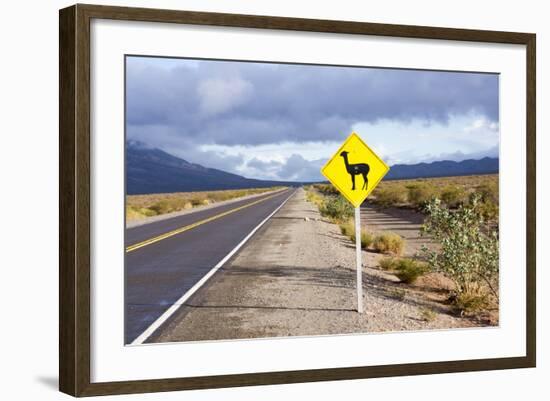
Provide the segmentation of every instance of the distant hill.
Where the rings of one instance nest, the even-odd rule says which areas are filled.
[[[390,180],[401,179],[426,178],[433,177],[458,176],[488,174],[494,174],[499,172],[499,158],[494,158],[486,157],[479,160],[475,160],[471,159],[458,162],[454,161],[439,161],[428,163],[421,163],[409,165],[402,164],[398,164],[391,166],[390,170],[385,178]]]
[[[294,182],[257,180],[192,163],[156,148],[152,148],[136,141],[126,141],[126,176],[127,194],[139,194],[181,192],[278,186],[301,185],[302,183]],[[407,165],[403,164],[393,165],[384,179],[389,180],[470,175],[499,173],[499,159],[486,157],[480,160],[448,161],[440,161]]]
[[[246,178],[242,176],[188,162],[182,159],[169,154],[159,149],[149,147],[137,141],[126,141],[126,191],[128,195],[135,194],[162,193],[230,189],[265,187],[284,185],[291,185],[292,183],[277,181],[266,181]]]

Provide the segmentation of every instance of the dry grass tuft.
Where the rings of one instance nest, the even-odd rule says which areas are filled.
[[[404,258],[399,260],[396,265],[395,270],[397,270],[396,275],[400,280],[401,282],[409,284],[413,283],[421,276],[429,272],[429,267],[426,263],[413,260],[413,259]]]
[[[431,322],[435,320],[437,316],[437,313],[431,309],[429,308],[422,308],[420,311],[420,319],[425,321],[427,322]]]
[[[354,244],[356,240],[355,229],[355,225],[353,219],[349,219],[344,222],[339,224],[340,229],[342,234],[350,239]],[[374,235],[363,228],[361,231],[361,248],[366,249],[371,246],[374,240]]]
[[[126,217],[127,221],[137,220],[153,216],[190,209],[195,207],[256,194],[259,194],[284,188],[282,187],[272,187],[270,188],[257,188],[230,190],[195,192],[184,192],[160,194],[134,195],[130,195],[126,196]]]
[[[466,315],[469,316],[476,316],[483,312],[487,311],[490,305],[490,300],[488,292],[482,285],[471,283],[465,290],[456,295],[453,299],[452,305],[456,313],[462,316]]]
[[[373,242],[373,246],[375,250],[382,253],[393,254],[398,256],[402,254],[404,248],[405,242],[403,238],[397,234],[390,232],[383,232],[375,237]]]
[[[398,260],[397,258],[389,257],[384,257],[379,260],[379,266],[384,270],[389,271],[396,270],[397,266]]]

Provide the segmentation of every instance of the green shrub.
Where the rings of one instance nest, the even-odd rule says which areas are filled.
[[[379,266],[384,270],[390,271],[396,269],[398,260],[396,258],[388,257],[384,257],[379,260]]]
[[[489,298],[487,292],[483,290],[480,286],[470,286],[468,289],[458,294],[453,301],[453,308],[456,313],[462,315],[474,315],[485,310],[489,307]]]
[[[355,227],[353,220],[349,220],[344,222],[339,224],[339,225],[342,235],[349,237],[352,235],[354,235]]]
[[[371,246],[374,240],[374,236],[372,233],[365,231],[367,230],[362,230],[361,233],[361,247],[362,249],[366,249]],[[355,243],[356,239],[355,232],[354,230],[350,237],[350,240]]]
[[[201,192],[183,192],[162,194],[130,195],[126,196],[127,219],[132,220],[188,209],[198,206],[226,200],[241,197],[246,195],[259,194],[283,188],[281,187],[272,187],[270,188],[257,188],[234,190],[228,190]]]
[[[139,210],[139,209],[132,207],[127,207],[126,210],[126,220],[129,221],[143,218],[144,216]]]
[[[477,187],[475,191],[480,197],[481,202],[485,203],[489,201],[495,204],[499,205],[499,189],[498,182],[487,182],[482,184]]]
[[[374,249],[382,253],[389,253],[397,255],[401,255],[404,247],[404,239],[397,234],[390,232],[385,232],[378,235],[374,238],[373,245]]]
[[[192,197],[189,201],[191,202],[193,206],[197,206],[204,205],[204,202],[205,198],[200,196],[195,196],[197,197]]]
[[[437,313],[431,309],[427,308],[422,308],[420,311],[420,318],[425,321],[427,322],[431,322],[435,320],[437,316]]]
[[[448,185],[441,190],[440,199],[449,207],[454,208],[458,206],[463,203],[466,199],[466,192],[464,188],[459,186],[453,185]]]
[[[354,215],[354,209],[352,205],[346,200],[340,196],[328,196],[325,200],[319,207],[320,212],[322,216],[328,217],[336,221],[344,221],[348,219]]]
[[[335,196],[340,194],[338,190],[331,184],[315,184],[314,187],[316,189],[323,194],[327,195],[331,195]]]
[[[378,204],[384,207],[399,205],[407,202],[407,192],[406,188],[395,185],[382,188],[376,191],[375,196],[376,196],[375,201]]]
[[[498,220],[499,210],[499,192],[498,183],[494,182],[488,182],[481,185],[476,188],[475,192],[470,195],[470,203],[472,203],[472,200],[477,197],[479,200],[479,211],[486,221],[493,221]]]
[[[408,199],[410,203],[417,207],[422,207],[429,201],[435,197],[435,192],[434,187],[424,183],[420,183],[418,184],[412,184],[407,186],[408,192]]]
[[[488,202],[484,202],[479,205],[479,210],[485,221],[493,221],[497,220],[498,222],[499,212],[499,206],[491,201],[486,201]]]
[[[155,212],[156,215],[168,213],[172,211],[173,211],[173,209],[169,201],[165,200],[164,200],[157,202],[148,208]]]
[[[156,215],[156,212],[150,209],[146,208],[141,208],[137,211],[147,217],[150,217]]]
[[[470,205],[461,206],[456,210],[450,210],[442,205],[437,199],[429,203],[426,208],[427,216],[421,232],[427,234],[440,243],[440,249],[433,251],[423,247],[424,252],[432,269],[443,273],[454,281],[458,295],[469,292],[474,288],[488,288],[498,299],[498,294],[495,288],[498,282],[499,264],[499,244],[497,231],[490,230],[485,226],[483,216],[479,210],[480,202],[478,197],[474,197]],[[484,287],[479,285],[483,283]]]
[[[406,291],[402,289],[396,288],[389,290],[389,295],[393,298],[400,301],[404,300],[406,296]]]
[[[429,272],[429,266],[425,263],[413,260],[414,259],[400,259],[397,263],[395,268],[397,271],[396,275],[400,280],[402,282],[409,284],[414,282],[419,277]]]
[[[306,193],[306,197],[307,201],[311,202],[318,206],[323,202],[323,200],[321,196],[316,192],[315,191],[310,189]]]
[[[354,244],[356,240],[355,231],[355,225],[353,220],[349,218],[349,220],[339,224],[340,229],[342,234],[350,239]],[[361,231],[361,247],[364,249],[368,248],[373,242],[374,238],[373,234],[363,229]]]

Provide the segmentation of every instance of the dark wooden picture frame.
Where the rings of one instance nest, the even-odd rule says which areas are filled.
[[[60,133],[60,195],[59,210],[60,222],[59,359],[59,387],[62,392],[75,396],[84,396],[165,391],[351,379],[534,367],[536,363],[536,251],[536,129],[535,56],[536,34],[365,23],[355,22],[166,10],[87,5],[75,5],[60,11],[59,21],[60,69],[59,73],[60,91],[59,115]],[[174,23],[214,26],[268,29],[448,40],[526,45],[527,94],[526,142],[527,147],[526,284],[526,356],[517,357],[372,366],[210,376],[112,382],[91,383],[90,376],[91,351],[90,318],[90,84],[90,23],[93,18],[116,20]]]

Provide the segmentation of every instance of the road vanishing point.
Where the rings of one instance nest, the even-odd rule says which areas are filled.
[[[290,188],[284,190],[226,204],[127,229],[125,233],[125,343],[134,345],[143,344],[160,327],[168,320],[173,313],[246,243],[249,238],[295,193],[296,189]]]

